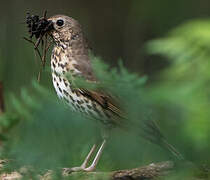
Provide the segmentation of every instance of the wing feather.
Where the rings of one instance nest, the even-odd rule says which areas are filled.
[[[106,113],[110,114],[112,118],[110,119],[114,122],[113,123],[121,124],[123,118],[124,119],[125,119],[122,110],[121,112],[121,108],[118,103],[116,98],[114,98],[111,96],[100,91],[95,91],[83,89],[80,89],[80,93],[81,92],[83,96],[87,97],[92,100],[98,103],[103,109]]]

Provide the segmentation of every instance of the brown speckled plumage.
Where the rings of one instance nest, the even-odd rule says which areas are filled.
[[[51,58],[51,62],[52,76],[54,86],[57,93],[59,97],[65,100],[73,109],[89,116],[92,116],[96,118],[101,120],[105,124],[111,126],[117,127],[121,127],[128,130],[132,125],[127,126],[129,123],[117,105],[115,100],[111,96],[104,92],[98,91],[93,91],[86,89],[74,89],[72,85],[73,81],[69,81],[66,77],[67,72],[72,76],[73,80],[75,76],[81,76],[88,81],[95,83],[97,80],[93,72],[89,55],[89,49],[86,41],[83,35],[81,27],[79,23],[75,20],[67,16],[62,15],[58,15],[52,17],[48,19],[51,24],[53,24],[53,29],[49,33],[53,39],[55,43]],[[170,151],[180,159],[182,159],[181,155],[174,147],[167,143],[156,124],[152,121],[149,121],[144,124],[146,128],[142,127],[144,132],[141,136],[153,142]],[[95,158],[91,167],[86,169],[82,166],[78,169],[88,170],[86,171],[93,170],[96,165],[106,141],[104,140],[99,151],[100,152]]]
[[[70,17],[62,15],[57,15],[47,19],[43,18],[39,19],[29,16],[27,23],[30,29],[36,29],[31,35],[31,38],[34,34],[36,38],[41,38],[40,35],[45,35],[46,32],[51,36],[55,44],[51,57],[52,80],[56,91],[59,97],[65,101],[71,106],[73,110],[77,111],[100,120],[109,127],[120,127],[127,130],[132,130],[131,127],[137,129],[139,127],[134,127],[131,121],[124,117],[124,116],[113,97],[102,91],[96,91],[80,88],[75,88],[73,85],[75,76],[80,76],[93,83],[97,83],[97,80],[93,72],[89,55],[89,49],[86,40],[83,35],[81,26],[77,21]],[[182,155],[172,146],[167,142],[157,126],[153,121],[145,121],[145,122],[141,128],[141,132],[137,132],[138,134],[152,142],[159,145],[173,153],[178,159],[183,159]],[[84,161],[80,167],[69,168],[65,169],[66,172],[79,171],[93,171],[96,167],[104,148],[106,141],[105,137],[91,165],[87,167],[91,157],[96,149],[96,145],[93,146]],[[67,74],[72,76],[71,80],[67,79]],[[40,26],[44,24],[44,27]],[[41,29],[37,27],[42,27]]]
[[[55,45],[51,57],[51,64],[53,84],[58,96],[66,101],[73,109],[94,117],[99,118],[106,124],[112,124],[110,125],[118,124],[118,120],[120,115],[120,111],[114,102],[113,98],[101,92],[91,91],[84,89],[73,89],[71,83],[66,77],[67,73],[70,73],[71,76],[81,76],[87,80],[90,81],[96,82],[96,79],[93,73],[89,56],[89,49],[86,40],[83,35],[80,24],[72,18],[65,16],[61,15],[57,15],[48,19],[54,22],[54,30],[50,32],[50,34],[55,42]],[[65,25],[61,27],[55,24],[59,18],[63,20]]]

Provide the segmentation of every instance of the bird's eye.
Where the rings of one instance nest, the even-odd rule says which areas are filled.
[[[64,23],[65,22],[61,19],[60,19],[56,21],[56,23],[58,26],[62,26]]]

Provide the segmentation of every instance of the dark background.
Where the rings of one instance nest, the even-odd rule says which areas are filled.
[[[175,1],[163,0],[156,1],[142,0],[123,0],[110,0],[102,1],[94,0],[90,1],[82,0],[41,1],[41,0],[32,1],[14,0],[1,1],[0,12],[0,80],[3,80],[6,92],[10,91],[17,92],[20,87],[28,85],[32,78],[36,77],[39,66],[35,59],[32,46],[21,38],[28,35],[24,22],[25,22],[26,12],[30,12],[33,14],[37,14],[41,15],[45,9],[48,10],[48,16],[59,14],[63,14],[71,16],[79,21],[82,25],[85,33],[94,51],[95,55],[100,56],[107,62],[112,65],[116,65],[117,61],[121,58],[126,66],[132,71],[138,72],[140,74],[149,74],[155,76],[155,72],[166,66],[167,62],[157,57],[151,57],[146,54],[144,50],[144,45],[148,40],[163,36],[174,27],[191,19],[208,17],[210,13],[210,2],[206,0],[197,1],[195,0],[179,0]],[[44,76],[42,80],[45,85],[48,81],[51,85],[49,77]]]
[[[118,92],[127,104],[131,117],[135,117],[141,123],[149,117],[151,112],[151,119],[157,121],[167,139],[189,160],[203,165],[210,164],[209,151],[210,134],[209,121],[210,113],[209,109],[210,89],[209,83],[210,71],[210,22],[208,18],[210,14],[210,1],[204,0],[179,0],[175,1],[165,0],[120,0],[92,1],[82,0],[40,1],[7,0],[1,2],[0,9],[0,81],[3,81],[6,109],[6,115],[0,116],[0,135],[5,133],[4,126],[9,135],[9,140],[20,140],[10,151],[17,151],[15,156],[25,165],[24,157],[30,163],[35,161],[41,168],[40,160],[45,153],[49,159],[42,162],[45,169],[50,169],[47,163],[60,167],[78,165],[85,156],[93,143],[90,139],[94,136],[95,124],[91,125],[92,129],[87,128],[91,123],[75,116],[68,108],[64,108],[58,100],[53,89],[49,68],[42,73],[41,82],[41,87],[45,86],[47,90],[40,88],[42,93],[37,93],[31,85],[32,80],[37,78],[40,66],[40,59],[36,57],[32,45],[22,38],[29,36],[25,25],[26,13],[42,15],[44,10],[48,10],[48,17],[58,14],[65,14],[78,20],[81,24],[95,55],[100,57],[113,67],[117,66],[118,60],[122,59],[125,66],[130,72],[136,72],[139,76],[119,71],[111,78],[114,92]],[[138,137],[118,136],[118,131],[114,140],[107,145],[106,152],[99,166],[101,170],[106,169],[131,168],[157,161],[169,160],[168,156],[157,146],[138,140]],[[138,82],[143,75],[147,75],[150,83],[140,86]],[[13,116],[17,116],[16,120],[24,125],[13,126]],[[60,154],[62,160],[60,166],[56,160]],[[50,51],[47,58],[47,63],[49,67],[50,57]],[[14,131],[7,131],[10,127],[14,127]],[[106,72],[107,76],[111,75],[114,71],[109,73]],[[150,48],[146,44],[151,41]],[[16,132],[16,127],[21,133]],[[191,23],[186,23],[192,19]],[[49,96],[49,92],[54,95]],[[126,149],[124,143],[127,143]],[[52,90],[47,93],[48,89]]]

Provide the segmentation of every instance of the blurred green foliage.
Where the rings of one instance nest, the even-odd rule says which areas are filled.
[[[209,120],[209,67],[208,62],[210,46],[208,42],[210,39],[210,21],[206,20],[194,20],[179,26],[168,33],[166,37],[153,40],[147,43],[146,47],[149,53],[161,55],[163,58],[167,58],[170,63],[168,67],[161,71],[156,81],[147,82],[147,76],[140,77],[134,73],[130,73],[123,65],[121,60],[117,68],[111,68],[106,64],[102,62],[101,58],[92,56],[92,60],[95,73],[101,83],[94,85],[88,83],[81,79],[77,79],[76,87],[81,87],[91,89],[99,88],[112,93],[121,99],[122,108],[126,110],[128,120],[125,124],[134,124],[136,128],[127,133],[116,129],[111,132],[110,138],[98,168],[102,170],[108,170],[124,168],[130,168],[151,162],[171,159],[174,157],[167,153],[157,146],[149,143],[139,136],[144,128],[144,122],[152,120],[157,121],[163,133],[171,144],[172,144],[182,153],[186,160],[192,162],[195,166],[191,172],[188,166],[172,175],[171,179],[176,179],[182,177],[188,178],[194,176],[201,176],[208,177],[208,173],[194,169],[197,166],[202,169],[203,165],[209,166],[210,133],[208,124]],[[97,120],[85,117],[70,111],[68,106],[57,98],[54,92],[33,81],[32,88],[28,89],[22,88],[20,95],[21,99],[12,95],[9,102],[13,108],[13,113],[19,121],[18,125],[13,128],[7,136],[8,139],[1,156],[16,160],[12,163],[12,169],[20,167],[24,165],[33,166],[36,170],[43,171],[46,169],[55,169],[59,170],[63,167],[67,167],[78,166],[86,155],[92,144],[101,140],[100,131],[103,127]],[[7,118],[2,117],[2,122],[7,122]]]
[[[171,65],[161,74],[162,81],[158,83],[155,87],[157,90],[154,95],[158,100],[158,98],[167,100],[164,105],[168,106],[168,102],[172,103],[181,108],[180,110],[182,122],[181,130],[183,131],[183,138],[191,148],[191,153],[192,159],[209,161],[209,158],[205,156],[209,149],[209,125],[208,127],[209,119],[209,82],[210,78],[209,73],[210,67],[209,63],[210,47],[210,20],[206,19],[207,20],[196,20],[188,22],[176,28],[169,33],[167,37],[151,41],[147,46],[150,53],[157,54],[167,57],[170,61]],[[199,156],[194,157],[197,152]],[[164,101],[160,102],[164,103]]]
[[[20,120],[19,124],[9,133],[9,140],[5,142],[5,146],[2,157],[15,160],[11,164],[10,170],[19,168],[23,166],[31,166],[40,171],[47,169],[55,169],[59,170],[63,167],[67,167],[78,166],[88,152],[90,146],[101,139],[100,131],[105,128],[99,120],[84,117],[79,114],[70,111],[69,107],[57,98],[54,93],[34,82],[33,83],[33,93],[25,89],[21,90],[21,99],[11,97],[11,102]],[[157,146],[146,141],[139,136],[144,133],[146,121],[154,119],[153,111],[155,111],[148,101],[144,86],[146,82],[146,77],[139,78],[136,74],[129,73],[123,65],[119,62],[119,68],[112,69],[101,61],[99,58],[92,58],[94,63],[93,67],[97,76],[102,84],[98,88],[103,88],[103,90],[117,95],[121,100],[122,107],[126,110],[128,119],[123,123],[128,127],[129,132],[118,129],[111,130],[109,141],[106,150],[99,166],[100,170],[109,170],[123,168],[133,167],[150,162],[154,160],[166,160],[173,157],[171,154],[167,153]],[[79,85],[88,88],[90,85],[81,81]],[[28,93],[35,94],[32,96]],[[124,139],[123,143],[120,139]]]
[[[79,166],[93,144],[101,141],[100,131],[101,125],[98,121],[84,117],[79,114],[70,111],[68,106],[58,100],[53,89],[49,71],[43,71],[40,85],[30,80],[38,74],[39,65],[33,55],[32,47],[21,39],[25,31],[19,22],[23,22],[27,8],[34,13],[40,13],[40,7],[49,9],[50,15],[60,13],[69,15],[79,20],[83,26],[95,52],[103,57],[108,62],[118,68],[111,68],[98,57],[92,57],[95,71],[102,84],[94,86],[81,80],[75,85],[87,88],[102,88],[120,98],[123,106],[127,111],[130,123],[135,123],[137,128],[131,134],[115,130],[111,132],[110,138],[99,165],[98,169],[106,171],[124,168],[130,168],[157,161],[172,159],[174,158],[157,146],[149,143],[138,136],[145,121],[156,120],[167,140],[179,150],[187,160],[193,163],[197,167],[192,169],[187,166],[178,170],[166,179],[188,179],[194,176],[209,178],[210,160],[209,156],[210,144],[209,118],[210,114],[209,107],[209,90],[210,26],[210,20],[203,18],[209,15],[209,1],[198,2],[194,0],[176,1],[137,1],[96,1],[92,3],[72,0],[52,3],[37,1],[28,3],[11,1],[5,2],[5,6],[1,6],[0,52],[0,80],[4,81],[7,112],[0,117],[0,137],[4,145],[0,152],[2,158],[16,159],[8,170],[16,169],[24,165],[32,166],[41,173],[47,169],[54,169],[59,170],[63,167]],[[139,73],[130,73],[117,58],[122,57],[125,66]],[[200,19],[185,22],[187,18],[200,17]],[[141,48],[147,40],[146,49]],[[145,49],[152,56],[144,54]],[[173,29],[166,34],[169,28]],[[183,23],[175,28],[174,27],[178,24]],[[33,171],[29,175],[34,176]]]

